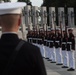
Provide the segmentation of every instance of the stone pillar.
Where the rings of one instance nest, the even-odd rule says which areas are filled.
[[[56,23],[56,16],[55,7],[49,7],[49,23],[50,27],[54,29],[56,24],[55,21]]]
[[[68,26],[70,27],[74,27],[75,26],[74,15],[74,8],[68,8]]]
[[[61,23],[62,28],[66,27],[65,26],[65,18],[64,13],[65,15],[64,8],[63,7],[59,7],[58,10],[58,21],[59,27]]]
[[[31,30],[30,26],[31,27],[30,25],[32,25],[31,18],[31,6],[29,5],[28,4],[25,8],[25,24],[28,28],[28,30]]]
[[[41,7],[40,11],[41,21],[41,26],[43,26],[43,28],[46,32],[47,26],[47,12],[46,7]]]
[[[37,6],[33,6],[32,11],[33,24],[33,29],[34,31],[38,30],[38,26],[39,16],[38,7]]]

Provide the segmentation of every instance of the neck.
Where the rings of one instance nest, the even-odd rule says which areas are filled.
[[[2,28],[2,33],[9,32],[16,32],[17,33],[18,32],[18,28],[11,28],[13,29],[9,28],[10,29],[6,28]]]
[[[2,31],[2,33],[17,33],[19,31],[12,31],[6,30],[8,31]]]

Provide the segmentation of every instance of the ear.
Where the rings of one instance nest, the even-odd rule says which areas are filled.
[[[0,19],[0,27],[1,25],[2,20],[1,22],[1,16]]]
[[[18,26],[22,25],[21,24],[21,16],[18,21]]]

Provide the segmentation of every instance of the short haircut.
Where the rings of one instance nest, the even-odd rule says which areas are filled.
[[[18,19],[20,18],[20,14],[6,14],[4,15],[0,15],[0,18],[1,24],[7,27],[9,27],[9,28],[18,23]]]

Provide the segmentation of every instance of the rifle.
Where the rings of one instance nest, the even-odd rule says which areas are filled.
[[[56,36],[56,22],[55,18],[56,16],[54,11],[52,12],[53,18],[54,25],[55,33],[55,38]],[[56,41],[56,38],[55,39]]]
[[[62,24],[61,26],[62,22],[61,20],[60,22],[60,27],[61,33],[60,44],[62,47],[62,37],[63,39],[62,32]]]
[[[48,12],[44,11],[44,22],[46,25],[46,37],[47,35],[47,13]]]
[[[64,13],[65,12],[61,11],[61,16],[60,21],[61,19],[60,23],[61,35],[61,39],[63,35],[62,30],[62,25],[61,25],[63,21]],[[62,42],[62,39],[61,40]]]
[[[71,13],[71,23],[73,23],[74,12],[72,10]]]
[[[67,20],[65,20],[65,36],[66,44],[66,48],[67,50],[67,45],[68,39],[67,28],[66,24],[67,26]]]
[[[67,28],[68,22],[68,18],[67,14],[68,16],[67,12],[67,8],[65,4],[65,30],[66,34],[65,32],[66,44],[67,44],[68,39],[67,38],[68,34],[67,33]]]
[[[60,20],[60,25],[61,35],[61,39],[62,37],[62,23],[61,25],[62,22]]]

